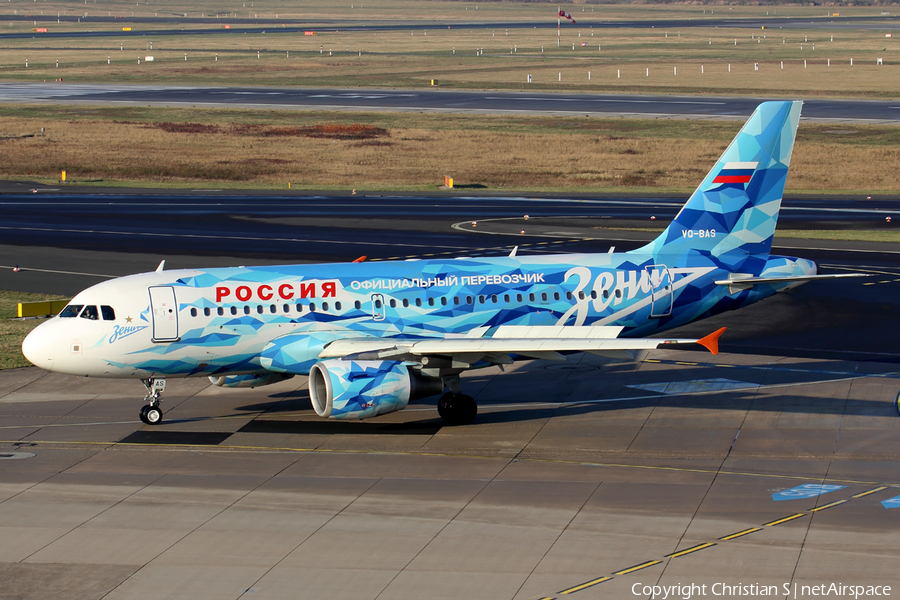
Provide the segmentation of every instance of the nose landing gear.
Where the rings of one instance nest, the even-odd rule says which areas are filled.
[[[141,380],[148,392],[144,399],[150,403],[141,408],[140,415],[141,421],[149,425],[159,424],[162,420],[163,416],[163,412],[159,406],[162,401],[161,395],[165,389],[166,383],[165,379],[150,378]]]

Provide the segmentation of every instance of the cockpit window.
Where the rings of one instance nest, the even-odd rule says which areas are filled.
[[[82,318],[92,320],[98,320],[99,316],[98,311],[96,306],[86,306],[82,312],[80,316]]]
[[[115,313],[114,309],[110,306],[104,305],[100,307],[103,320],[110,321],[114,321],[116,317],[115,318]]]
[[[62,318],[72,318],[77,317],[78,313],[80,312],[84,305],[72,305],[70,304],[61,311],[58,316]]]

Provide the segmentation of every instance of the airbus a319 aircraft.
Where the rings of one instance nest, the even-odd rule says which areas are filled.
[[[95,285],[78,294],[59,315],[38,326],[24,341],[22,351],[32,363],[47,370],[89,377],[140,378],[148,392],[139,417],[148,425],[162,422],[161,400],[166,377],[208,376],[214,384],[227,387],[265,386],[298,375],[309,375],[310,402],[318,415],[335,419],[362,419],[401,410],[412,400],[443,393],[438,403],[439,415],[452,424],[470,423],[478,413],[475,401],[461,391],[460,375],[464,370],[532,358],[563,359],[565,353],[585,351],[621,359],[666,344],[699,342],[716,353],[719,331],[698,341],[646,337],[710,316],[745,306],[811,279],[836,275],[818,275],[814,261],[770,255],[802,102],[765,102],[759,106],[666,230],[648,245],[626,253],[572,254],[335,264],[176,270],[131,275]]]

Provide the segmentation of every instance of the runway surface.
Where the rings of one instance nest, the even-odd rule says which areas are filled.
[[[745,120],[765,97],[747,98],[725,97],[622,95],[575,93],[542,93],[483,91],[356,89],[317,88],[209,87],[49,83],[1,83],[0,102],[69,104],[82,103],[111,105],[198,106],[248,108],[449,112],[609,116],[627,116],[734,119]],[[803,121],[859,121],[897,123],[900,119],[900,101],[816,99],[804,101]]]
[[[0,207],[5,217],[0,226],[0,289],[72,295],[107,278],[152,270],[165,258],[167,269],[281,263],[348,262],[367,255],[369,261],[507,254],[517,245],[521,254],[599,252],[635,249],[656,236],[653,232],[616,230],[609,227],[640,228],[669,222],[684,201],[680,198],[572,198],[375,194],[302,196],[199,191],[180,193],[128,193],[99,189],[92,192],[11,183],[0,186]],[[704,335],[721,326],[730,327],[721,344],[729,352],[900,362],[900,306],[896,292],[900,277],[900,246],[890,244],[776,238],[774,253],[817,260],[822,272],[872,272],[872,278],[811,283],[751,307],[680,329],[685,336]],[[900,209],[900,199],[853,199],[787,198],[779,220],[781,229],[867,229],[892,227],[884,221]]]
[[[311,410],[304,376],[253,390],[216,388],[205,379],[169,380],[164,398],[165,424],[145,427],[136,417],[144,391],[139,382],[67,377],[28,367],[0,373],[0,598],[124,599],[154,597],[301,599],[504,599],[641,597],[645,585],[713,585],[799,586],[838,583],[900,589],[894,564],[900,504],[900,404],[897,245],[776,240],[776,252],[814,258],[828,270],[868,270],[876,278],[811,283],[756,305],[683,328],[685,336],[727,325],[720,356],[688,351],[654,351],[643,364],[608,363],[586,354],[558,363],[539,360],[465,374],[462,386],[479,402],[480,414],[471,426],[444,427],[432,397],[375,420],[350,423],[321,420]],[[282,262],[505,254],[516,244],[520,253],[627,250],[654,234],[601,228],[669,220],[681,199],[282,195],[211,191],[174,194],[60,190],[15,183],[0,186],[4,222],[0,252],[0,289],[78,290],[107,277],[152,269],[164,258],[168,268]],[[898,207],[898,200],[787,199],[780,226],[871,228]],[[740,597],[718,586],[719,598]]]
[[[132,31],[110,30],[55,31],[40,32],[39,38],[86,38],[107,37],[208,35],[261,34],[297,34],[305,31],[328,32],[360,31],[365,32],[421,30],[450,28],[467,30],[480,29],[551,29],[559,27],[553,17],[536,21],[437,21],[433,20],[369,21],[350,19],[273,19],[273,15],[263,15],[262,19],[254,17],[241,17],[229,12],[229,16],[188,16],[140,17],[85,15],[5,15],[7,21],[30,21],[44,24],[76,22],[86,27],[92,24],[139,24],[145,27],[132,27]],[[572,11],[577,23],[565,25],[569,28],[590,29],[655,28],[686,29],[697,28],[780,28],[810,30],[822,29],[847,30],[863,30],[867,29],[890,30],[900,28],[900,18],[890,15],[834,18],[830,16],[807,18],[769,16],[754,18],[717,18],[710,16],[692,19],[615,20],[603,19],[602,11]],[[38,37],[32,32],[0,33],[0,39],[31,38]],[[165,25],[171,28],[153,29]],[[171,25],[190,25],[175,28]]]

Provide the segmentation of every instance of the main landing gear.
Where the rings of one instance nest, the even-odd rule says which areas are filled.
[[[448,392],[442,396],[438,402],[438,412],[441,417],[451,425],[463,425],[471,423],[475,418],[477,414],[477,405],[473,398],[467,395]]]
[[[140,411],[140,418],[143,423],[150,425],[159,424],[162,420],[163,416],[163,412],[159,406],[162,401],[161,395],[165,389],[166,383],[165,379],[150,378],[141,380],[148,392],[144,399],[150,403],[144,406]]]

